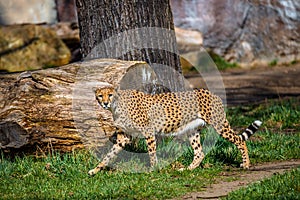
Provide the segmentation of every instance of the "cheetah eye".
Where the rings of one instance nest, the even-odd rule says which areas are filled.
[[[99,98],[102,98],[104,96],[102,95],[98,95]]]
[[[110,97],[111,97],[114,95],[112,94],[107,95]]]

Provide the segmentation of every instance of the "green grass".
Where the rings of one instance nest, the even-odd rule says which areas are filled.
[[[233,192],[228,195],[225,199],[230,200],[242,199],[246,200],[259,199],[270,199],[295,200],[300,199],[300,168],[292,170],[293,171],[285,173],[281,175],[272,176],[271,178],[255,183],[249,186],[245,189],[241,189]]]
[[[276,66],[278,63],[278,59],[274,59],[270,62],[269,63],[268,65],[271,67]]]
[[[238,65],[237,63],[231,63],[224,60],[224,58],[223,58],[218,55],[214,53],[210,52],[210,55],[212,59],[216,65],[219,70],[223,70],[231,68],[235,68],[239,66]]]
[[[282,131],[284,132],[290,129],[295,130],[300,130],[300,119],[299,121],[300,113],[300,98],[290,98],[286,99],[283,99],[271,101],[267,101],[264,103],[257,105],[244,106],[229,108],[228,109],[227,115],[232,126],[244,126],[248,123],[256,119],[262,120],[266,128],[278,131]]]
[[[294,65],[300,62],[298,60],[294,60],[290,62],[290,65]]]
[[[186,166],[191,162],[193,155],[191,148],[183,148],[184,154],[170,165],[162,169],[147,173],[133,173],[118,171],[102,171],[92,178],[87,175],[88,170],[96,166],[98,161],[89,152],[81,151],[62,155],[57,153],[43,158],[36,158],[32,156],[18,157],[11,159],[4,156],[0,157],[0,199],[164,199],[179,196],[191,191],[199,191],[213,183],[228,166],[238,167],[241,161],[241,157],[235,146],[219,137],[216,143],[208,153],[202,164],[203,168],[199,167],[195,170],[180,172],[176,170],[181,164]],[[252,163],[300,158],[299,149],[300,139],[300,104],[298,98],[275,101],[271,101],[258,105],[228,108],[227,115],[234,129],[242,130],[255,119],[261,119],[264,123],[262,127],[247,143],[250,157]],[[279,197],[285,193],[294,198],[299,193],[299,169],[285,175],[276,176],[270,181],[263,181],[246,192],[242,190],[242,199],[254,199],[252,195],[256,197],[268,194],[271,199],[272,194]],[[172,145],[172,141],[164,140],[159,148],[169,152],[177,149]],[[207,129],[201,136],[201,141],[209,141],[211,129]],[[288,188],[296,184],[298,185],[295,190],[289,192]],[[280,184],[283,192],[277,192]]]
[[[187,171],[180,172],[172,169],[171,167],[162,170],[149,173],[128,173],[113,171],[103,171],[92,177],[87,176],[87,171],[96,165],[97,160],[91,157],[90,153],[80,152],[76,152],[78,153],[61,155],[57,154],[46,158],[36,159],[32,157],[16,158],[13,162],[2,158],[0,168],[0,190],[1,194],[0,199],[118,199],[138,199],[169,198],[180,195],[190,191],[201,190],[202,187],[211,183],[216,175],[220,172],[221,168],[216,167],[204,170],[199,168],[191,173]]]

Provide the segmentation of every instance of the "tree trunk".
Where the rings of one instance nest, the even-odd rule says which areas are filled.
[[[13,74],[1,75],[0,84],[0,149],[9,151],[18,150],[27,150],[32,152],[39,150],[46,152],[53,149],[58,149],[63,152],[85,147],[96,148],[103,145],[114,132],[112,121],[111,113],[100,108],[95,100],[94,89],[110,83],[114,86],[118,85],[123,76],[129,68],[137,66],[139,68],[148,67],[146,63],[101,59],[71,64],[58,68]]]
[[[144,61],[150,64],[157,74],[161,82],[160,84],[164,85],[172,90],[182,90],[183,86],[183,81],[180,74],[181,72],[180,58],[178,53],[174,29],[173,18],[169,0],[143,0],[139,1],[133,0],[76,0],[78,14],[80,33],[82,54],[84,59],[105,58],[113,58],[125,60],[131,60]]]

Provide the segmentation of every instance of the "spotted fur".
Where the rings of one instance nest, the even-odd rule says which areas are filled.
[[[104,109],[111,109],[113,114],[115,125],[123,131],[117,134],[119,139],[108,154],[98,166],[88,172],[91,176],[106,166],[112,158],[116,156],[119,151],[123,149],[126,144],[130,143],[130,138],[124,133],[137,133],[146,138],[151,167],[157,163],[155,134],[176,135],[186,133],[189,135],[189,140],[194,152],[194,159],[187,169],[191,170],[199,166],[204,157],[200,140],[200,134],[197,130],[201,127],[207,124],[212,126],[216,131],[221,136],[237,146],[242,155],[243,162],[241,166],[244,168],[249,168],[250,164],[247,147],[245,141],[258,129],[261,124],[258,120],[252,123],[242,134],[238,135],[232,130],[227,120],[221,99],[209,91],[204,89],[199,89],[191,91],[173,93],[147,94],[134,90],[120,90],[115,92],[113,88],[101,88],[96,91],[96,96],[99,103]]]

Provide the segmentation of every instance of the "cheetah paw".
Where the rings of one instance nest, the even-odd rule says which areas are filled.
[[[93,176],[97,173],[95,169],[93,169],[89,171],[88,174],[89,176]]]
[[[189,169],[186,169],[188,168],[183,167],[184,168],[180,168],[177,170],[181,172]]]
[[[249,164],[242,164],[244,163],[240,164],[240,167],[244,169],[249,169]]]

